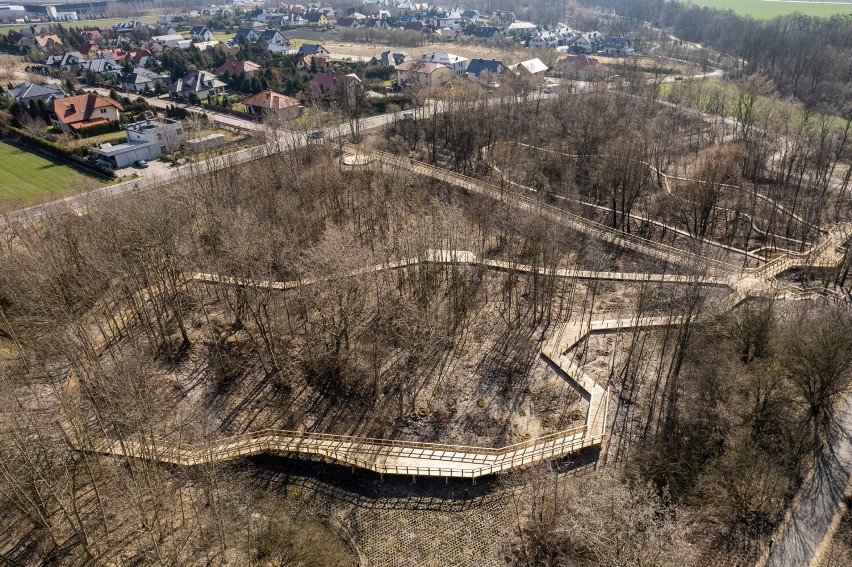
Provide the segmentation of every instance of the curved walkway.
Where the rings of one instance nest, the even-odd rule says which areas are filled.
[[[72,424],[63,418],[60,423],[72,446],[80,450],[154,460],[178,465],[191,466],[265,453],[312,456],[385,474],[441,477],[476,478],[534,464],[546,459],[557,458],[601,443],[606,433],[609,393],[567,353],[590,333],[682,324],[683,317],[641,317],[630,319],[609,319],[564,323],[542,346],[541,354],[566,376],[589,403],[585,425],[499,449],[375,439],[293,431],[265,430],[213,441],[202,445],[175,444],[153,439],[96,439],[82,442],[75,433]],[[416,265],[421,262],[456,263],[479,265],[495,269],[560,277],[622,281],[647,281],[728,286],[734,291],[716,307],[725,310],[733,307],[750,295],[774,292],[774,277],[790,267],[804,265],[834,265],[840,257],[836,250],[849,234],[850,225],[839,225],[833,228],[825,240],[806,254],[787,254],[756,269],[742,269],[668,246],[627,235],[600,224],[528,198],[504,194],[497,188],[474,179],[388,154],[381,154],[381,162],[392,167],[403,167],[471,191],[510,201],[519,208],[541,212],[594,237],[674,263],[696,265],[700,262],[710,263],[718,275],[707,276],[555,270],[495,260],[479,259],[472,252],[449,250],[428,251],[422,259],[405,259],[362,268],[348,273],[287,282],[262,281],[201,273],[189,277],[191,281],[216,285],[254,286],[278,290],[287,290],[327,280]],[[124,326],[133,318],[128,314]]]

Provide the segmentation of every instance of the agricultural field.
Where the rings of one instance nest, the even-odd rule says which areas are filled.
[[[838,14],[852,14],[852,3],[838,2],[823,3],[819,2],[776,0],[690,0],[694,5],[725,10],[731,10],[739,14],[752,17],[756,19],[771,19],[775,17],[799,12],[809,16],[828,17]]]
[[[99,182],[86,176],[69,166],[6,143],[0,141],[0,208],[7,208],[11,205],[19,205],[23,202],[32,201],[47,195],[60,196],[75,193]]]
[[[88,20],[83,20],[68,22],[57,22],[66,27],[86,27],[90,26],[99,27],[109,27],[115,24],[132,19],[136,19],[148,23],[156,23],[156,16],[141,16],[133,18],[129,17],[125,18],[112,18]],[[33,23],[25,24],[0,25],[0,33],[7,33],[14,30],[16,31],[33,25]]]

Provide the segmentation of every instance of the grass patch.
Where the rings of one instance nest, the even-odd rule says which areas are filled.
[[[664,98],[675,97],[680,89],[696,89],[693,93],[698,98],[689,98],[689,104],[695,104],[704,111],[710,111],[708,106],[713,98],[727,100],[724,115],[733,116],[736,102],[740,94],[740,86],[736,83],[730,81],[713,78],[702,81],[688,81],[659,84],[660,95]],[[797,124],[805,119],[806,113],[802,104],[794,101],[786,101],[780,100],[775,96],[758,96],[755,108],[759,111],[764,110],[768,105],[793,104],[793,124]],[[846,121],[841,115],[812,112],[809,117],[816,122],[823,118],[827,118],[834,127],[845,128]]]
[[[797,12],[810,16],[827,17],[838,14],[852,14],[852,4],[825,4],[814,2],[801,2],[754,0],[692,0],[683,3],[691,3],[699,6],[733,11],[738,14],[752,17],[756,19],[771,19],[778,16],[787,15]]]
[[[126,131],[122,130],[117,132],[111,132],[86,138],[79,138],[73,137],[60,143],[70,148],[76,148],[84,146],[96,146],[106,142],[114,144],[123,143],[127,141]]]
[[[0,204],[27,202],[46,195],[63,196],[75,193],[88,185],[93,185],[97,182],[68,165],[4,142],[0,142]]]

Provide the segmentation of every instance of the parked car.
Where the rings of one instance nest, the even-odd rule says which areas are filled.
[[[98,165],[105,168],[112,169],[113,167],[113,163],[105,159],[98,159],[96,163]]]
[[[675,76],[674,80],[677,81],[683,81],[684,79],[684,77],[682,76]]]
[[[149,164],[146,160],[137,160],[133,163],[136,167],[144,169],[144,168],[148,168]]]
[[[323,138],[325,133],[321,130],[317,130],[310,132],[308,135],[308,139],[311,140],[319,140]]]

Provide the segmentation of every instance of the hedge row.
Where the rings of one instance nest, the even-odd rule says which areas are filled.
[[[12,133],[22,142],[36,148],[44,151],[54,156],[69,162],[74,166],[108,179],[114,179],[117,177],[112,169],[106,168],[91,162],[78,155],[72,150],[32,135],[25,131],[14,127],[9,127],[8,131]]]
[[[373,112],[380,114],[386,113],[388,105],[395,105],[404,110],[413,107],[413,99],[408,95],[391,95],[386,97],[377,99],[367,99],[367,104],[372,108]]]
[[[117,132],[123,129],[123,125],[116,121],[115,121],[105,123],[87,127],[80,130],[77,134],[80,138],[88,138],[108,133]]]

